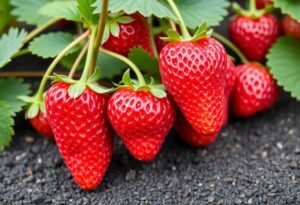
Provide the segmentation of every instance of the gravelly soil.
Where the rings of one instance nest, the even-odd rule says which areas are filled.
[[[54,142],[49,141],[38,135],[21,119],[16,127],[17,132],[11,147],[4,152],[0,153],[0,204],[155,204],[294,204],[300,204],[300,103],[284,96],[272,110],[249,119],[233,119],[214,144],[204,149],[196,149],[186,146],[171,133],[163,147],[162,152],[156,160],[150,163],[139,163],[131,157],[120,142],[116,143],[114,156],[106,176],[100,187],[95,192],[86,192],[79,189],[73,181],[58,153]]]

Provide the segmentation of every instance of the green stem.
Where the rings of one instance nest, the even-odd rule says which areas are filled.
[[[101,46],[100,51],[108,55],[117,59],[118,59],[126,64],[130,67],[132,68],[132,69],[135,73],[138,79],[140,86],[146,85],[145,80],[142,74],[138,68],[132,61],[125,57],[117,53],[107,50],[102,47]]]
[[[185,39],[190,39],[191,37],[188,31],[188,29],[187,29],[183,19],[176,5],[173,0],[167,0],[170,6],[177,17],[179,21],[179,25],[183,36]]]
[[[81,51],[74,63],[68,75],[69,78],[73,78],[73,77],[75,73],[77,68],[81,62],[87,51],[89,46],[87,43],[84,48]]]
[[[102,9],[101,14],[99,20],[97,32],[95,39],[95,41],[93,45],[93,53],[91,65],[92,69],[90,70],[93,72],[95,68],[97,58],[100,46],[101,46],[103,35],[104,33],[107,16],[108,10],[108,1],[110,0],[102,0]]]
[[[151,16],[148,21],[150,34],[150,40],[153,52],[155,58],[159,57],[158,56],[157,46],[156,46],[154,33],[153,28],[153,20]]]
[[[85,83],[87,82],[90,72],[90,70],[93,68],[91,67],[92,63],[94,50],[93,44],[94,45],[95,40],[97,32],[97,30],[95,26],[94,28],[93,26],[92,31],[89,41],[89,46],[86,61],[85,67],[82,75],[79,81]]]
[[[25,44],[27,43],[33,38],[39,34],[52,25],[59,20],[56,18],[54,19],[52,19],[47,22],[44,24],[31,31],[26,37],[23,43]]]
[[[16,58],[20,56],[25,55],[30,53],[29,49],[23,49],[21,50],[15,54],[14,54],[12,58]]]
[[[256,7],[256,1],[254,0],[249,0],[249,8],[251,13],[255,13],[257,8]]]
[[[224,43],[227,46],[233,51],[234,51],[241,60],[243,63],[247,63],[249,62],[247,58],[245,56],[232,42],[223,36],[215,32],[213,32],[212,36],[217,39]]]
[[[43,99],[43,94],[48,78],[53,71],[56,66],[61,60],[69,50],[70,50],[77,45],[83,40],[89,36],[90,32],[91,31],[87,31],[84,33],[67,46],[64,50],[63,49],[50,65],[47,70],[40,84],[36,97],[39,100],[37,101],[42,101]]]

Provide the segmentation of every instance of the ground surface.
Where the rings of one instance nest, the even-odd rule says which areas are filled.
[[[277,204],[300,204],[300,103],[284,96],[271,111],[256,116],[247,120],[233,119],[214,144],[204,149],[194,149],[184,145],[181,141],[177,140],[174,134],[170,134],[160,154],[155,161],[147,164],[139,163],[130,156],[121,143],[117,142],[113,159],[104,181],[96,191],[88,193],[81,190],[76,186],[61,159],[54,143],[38,135],[21,119],[16,126],[17,133],[14,139],[12,146],[0,155],[0,204],[139,204]]]

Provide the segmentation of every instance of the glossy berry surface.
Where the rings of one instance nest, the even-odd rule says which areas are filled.
[[[264,61],[267,53],[270,48],[279,36],[281,32],[281,28],[280,23],[276,16],[270,14],[266,14],[259,18],[254,19],[247,17],[241,16],[237,16],[233,19],[231,21],[229,25],[229,33],[231,38],[235,44],[239,47],[249,60],[254,61],[260,61],[258,62]]]
[[[132,18],[133,20],[131,23],[119,24],[119,29],[120,29],[118,38],[116,37],[111,34],[110,34],[109,38],[103,45],[103,47],[107,49],[125,56],[128,56],[129,53],[131,48],[140,47],[141,47],[145,50],[151,54],[152,54],[152,49],[151,45],[149,27],[147,22],[145,18],[141,15],[137,13],[129,15],[125,15],[123,16],[128,16]]]
[[[158,153],[167,135],[174,123],[175,119],[175,111],[172,104],[168,98],[162,98],[160,99],[153,96],[150,92],[142,91],[135,91],[130,88],[122,88],[112,95],[109,101],[108,108],[108,117],[113,127],[122,140],[129,151],[137,160],[148,161],[153,160]]]
[[[286,35],[294,37],[300,40],[300,22],[292,18],[288,15],[285,15],[284,19],[283,20],[283,28]]]
[[[272,4],[272,0],[256,0],[256,6],[258,9],[262,9],[266,7],[268,4]]]
[[[216,140],[217,136],[218,135],[206,136],[199,133],[194,129],[193,128],[185,118],[182,113],[178,112],[177,111],[177,116],[174,128],[178,136],[187,144],[194,147],[203,147],[207,146],[211,144]]]
[[[211,38],[204,38],[194,42],[185,41],[183,42],[176,42],[170,43],[164,47],[160,54],[160,71],[162,80],[168,91],[185,117],[196,131],[203,135],[214,135],[219,132],[224,122],[225,108],[226,98],[224,90],[226,77],[227,61],[227,56],[224,47],[217,41]]]
[[[29,120],[31,124],[35,129],[36,130],[41,134],[46,137],[50,139],[54,139],[54,135],[52,131],[52,129],[49,123],[47,118],[47,114],[43,112],[40,111],[37,116],[33,117],[35,118],[30,118]]]
[[[262,66],[254,63],[250,63],[248,64],[241,65],[236,68],[236,75],[237,77],[235,85],[232,96],[232,110],[235,115],[244,117],[253,115],[259,112],[264,111],[272,107],[272,106],[276,101],[279,95],[279,89],[275,81],[272,77],[268,70]]]
[[[106,117],[107,96],[95,93],[95,92],[87,88],[82,95],[75,99],[70,97],[68,93],[69,84],[60,82],[53,85],[47,93],[46,98],[46,107],[49,121],[53,130],[59,151],[72,175],[77,184],[82,188],[86,190],[93,190],[99,185],[107,169],[112,156],[113,148],[113,141],[111,137],[111,132]]]

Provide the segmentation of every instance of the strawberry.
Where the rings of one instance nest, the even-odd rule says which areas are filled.
[[[196,32],[197,36],[191,40],[186,40],[180,41],[180,39],[165,46],[160,53],[159,61],[162,80],[168,91],[185,117],[194,129],[202,135],[216,135],[222,127],[225,119],[225,109],[226,97],[224,91],[227,60],[226,52],[223,46],[217,41],[207,36],[200,30]],[[206,25],[202,25],[198,28],[206,31]]]
[[[173,125],[175,120],[175,111],[172,104],[168,98],[169,97],[159,98],[152,95],[149,91],[137,90],[130,88],[122,88],[113,94],[108,103],[108,117],[112,125],[132,155],[138,160],[147,161],[153,160],[158,153],[169,131]]]
[[[285,15],[285,16],[282,23],[283,23],[283,28],[286,35],[294,37],[300,40],[300,22],[294,19],[290,16],[289,15]]]
[[[226,113],[225,116],[225,120],[224,125],[226,125],[228,121],[229,115],[229,109],[228,107],[231,95],[234,88],[234,86],[236,78],[235,70],[235,66],[231,59],[229,58],[228,57],[227,64],[226,78],[225,89],[225,95],[227,100],[226,103],[225,109]]]
[[[262,66],[258,64],[251,63],[240,65],[235,69],[237,77],[233,92],[231,101],[233,113],[238,116],[247,117],[259,112],[264,111],[270,108],[276,101],[279,95],[279,89],[275,81],[272,77],[268,70]]]
[[[103,47],[107,49],[125,56],[128,56],[131,48],[137,47],[141,47],[145,50],[151,54],[153,53],[151,45],[150,36],[149,26],[146,20],[143,16],[138,13],[129,15],[127,14],[122,15],[118,14],[108,19],[108,26],[106,26],[104,38],[103,43],[104,41]]]
[[[53,136],[52,128],[51,128],[47,118],[47,114],[44,112],[40,111],[35,117],[29,119],[30,122],[33,127],[40,133],[46,137],[50,139],[54,139],[54,134]]]
[[[232,19],[229,25],[229,32],[230,36],[234,42],[244,53],[249,60],[254,61],[261,61],[265,60],[266,55],[269,49],[276,40],[280,34],[280,23],[276,16],[269,14],[265,14],[258,18],[253,18],[245,16],[237,16]]]
[[[272,4],[272,0],[256,0],[256,6],[258,9],[262,9],[266,7],[268,5]]]
[[[216,135],[206,136],[199,133],[193,128],[185,118],[181,112],[177,112],[177,116],[174,128],[178,136],[186,143],[191,146],[196,147],[202,147],[207,146],[214,142],[217,137],[217,135]]]
[[[167,36],[163,33],[159,33],[159,34],[155,36],[155,42],[158,52],[160,52],[163,48],[164,46],[168,44],[168,42],[162,40],[161,37],[165,37]]]
[[[111,132],[106,117],[107,96],[103,94],[98,94],[89,88],[85,88],[83,92],[80,96],[70,97],[70,84],[60,82],[53,85],[47,93],[46,98],[46,108],[49,122],[53,130],[58,148],[67,166],[74,178],[77,184],[82,188],[86,190],[93,190],[99,185],[107,169],[112,156],[113,148],[113,141],[111,137]]]

